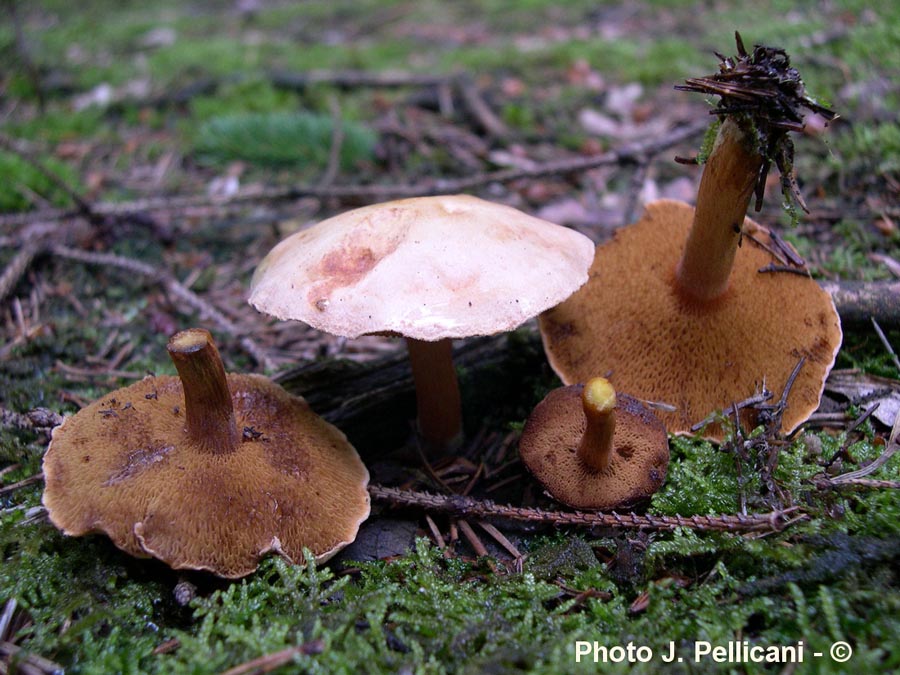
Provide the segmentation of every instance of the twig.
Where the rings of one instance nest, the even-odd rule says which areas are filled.
[[[855,419],[845,432],[845,439],[840,448],[834,454],[829,461],[824,464],[826,468],[832,466],[840,457],[849,457],[848,450],[852,443],[851,434],[857,430],[880,406],[880,402],[876,402],[871,406],[861,415]]]
[[[900,371],[900,360],[880,326],[875,317],[871,317],[871,322],[879,338],[891,357],[896,368]]]
[[[5,604],[1,614],[0,612],[0,641],[7,641],[9,637],[11,623],[17,608],[17,602],[15,598],[10,598]]]
[[[895,443],[891,443],[879,457],[861,469],[843,474],[832,478],[823,479],[830,485],[839,485],[852,482],[865,477],[872,473],[885,464],[896,452],[900,446]]]
[[[465,519],[460,519],[458,522],[458,527],[475,552],[478,557],[485,557],[489,555],[487,550],[477,535]]]
[[[161,655],[171,653],[180,648],[181,644],[179,638],[172,638],[156,646],[151,653],[154,655]]]
[[[239,343],[248,354],[261,366],[266,369],[272,369],[271,362],[265,352],[248,336],[242,336],[242,330],[216,308],[189,289],[185,287],[168,273],[148,264],[133,259],[111,254],[94,253],[63,246],[51,246],[48,250],[53,255],[86,263],[116,267],[143,276],[160,284],[171,295],[198,312],[203,317],[213,322],[219,330],[239,338]]]
[[[847,412],[843,411],[844,412],[819,412],[813,413],[810,417],[804,424],[805,427],[814,426],[821,426],[821,427],[838,424],[842,424],[848,420],[849,416]]]
[[[379,72],[350,70],[338,71],[312,70],[304,72],[292,72],[280,71],[271,73],[270,78],[274,86],[289,89],[303,90],[313,85],[326,84],[344,88],[367,87],[384,87],[437,86],[451,82],[454,76],[418,74],[405,72]]]
[[[787,400],[797,378],[805,362],[807,357],[805,356],[800,358],[787,379],[778,403],[774,406],[770,407],[762,405],[759,408],[760,411],[768,413],[770,424],[771,434],[775,435],[781,427],[781,423],[783,414],[787,407]],[[774,465],[772,469],[774,472]]]
[[[855,488],[878,489],[900,489],[900,481],[896,480],[885,480],[861,478],[851,478],[836,482],[826,477],[822,477],[813,480],[817,487],[822,488]]]
[[[439,549],[443,550],[447,547],[445,541],[439,529],[434,521],[430,516],[426,514],[425,519]]]
[[[315,185],[269,188],[250,188],[237,192],[227,199],[205,195],[191,195],[114,203],[98,203],[93,206],[94,214],[125,217],[160,210],[177,211],[200,207],[239,205],[250,202],[294,200],[304,197],[359,201],[377,201],[395,198],[464,192],[489,184],[577,173],[600,167],[636,162],[637,158],[654,156],[701,133],[706,127],[701,119],[679,127],[659,138],[632,144],[594,156],[569,158],[536,164],[527,168],[506,169],[453,179],[430,179],[411,184],[381,185],[333,185],[320,187]],[[0,217],[0,225],[17,225],[38,219],[50,221],[72,216],[72,211],[58,209]]]
[[[0,148],[17,156],[30,165],[69,197],[76,206],[81,215],[92,221],[97,217],[89,203],[55,171],[51,169],[41,160],[34,156],[13,139],[4,134],[0,134]]]
[[[0,643],[0,655],[8,657],[15,656],[19,659],[17,672],[22,673],[31,673],[36,672],[42,675],[64,675],[65,669],[60,665],[44,657],[26,651],[11,642],[4,641]],[[27,665],[31,667],[28,671],[22,667]]]
[[[497,541],[514,559],[519,566],[523,558],[522,554],[506,536],[492,524],[482,520],[480,520],[476,523]]]
[[[475,84],[468,75],[458,75],[455,81],[458,90],[463,101],[478,123],[489,135],[495,138],[504,138],[509,134],[506,126],[492,111],[481,96]]]
[[[24,244],[14,256],[0,276],[0,302],[2,302],[13,290],[30,266],[35,257],[37,257],[43,248],[43,244],[38,240],[30,240]]]
[[[324,649],[324,641],[316,640],[304,644],[288,648],[257,658],[221,672],[220,675],[262,675],[289,663],[296,655],[313,655],[322,653]]]
[[[141,379],[146,375],[142,373],[123,370],[118,370],[106,367],[94,368],[84,368],[67,364],[58,359],[54,365],[55,370],[62,373],[68,380],[82,382],[95,380],[99,378],[106,378],[111,380],[120,379],[126,380],[130,379],[135,380]]]
[[[806,277],[810,277],[811,276],[808,270],[804,268],[799,268],[790,266],[776,265],[773,263],[769,263],[758,270],[758,273],[778,273],[780,272],[793,274]]]
[[[337,175],[340,168],[342,148],[344,140],[344,132],[341,109],[339,102],[336,96],[331,96],[329,100],[329,104],[331,111],[332,130],[331,141],[328,160],[326,168],[319,182],[319,187],[325,187],[333,183]]]
[[[747,447],[740,421],[739,410],[737,404],[732,404],[732,413],[734,420],[734,435],[733,442],[730,438],[728,444],[733,448],[737,474],[737,482],[739,490],[738,501],[738,511],[743,515],[747,515],[747,510],[746,481],[743,474],[743,462],[748,459]]]
[[[739,402],[735,402],[728,408],[737,411],[750,407],[756,406],[769,400],[773,397],[773,393],[764,388],[763,391]],[[715,411],[691,427],[691,432],[696,432],[709,424],[716,422],[720,418],[721,412]]]
[[[852,423],[846,430],[847,435],[855,431],[880,407],[881,403],[879,400],[871,406]]]
[[[806,263],[804,259],[797,254],[793,247],[784,241],[778,233],[773,230],[769,230],[768,234],[774,250],[784,255],[788,263],[796,267],[805,267]]]
[[[396,505],[414,506],[428,510],[448,513],[459,517],[497,518],[557,525],[618,528],[659,531],[669,531],[679,528],[688,528],[700,531],[757,532],[768,531],[780,531],[784,527],[789,515],[798,513],[796,507],[764,514],[732,515],[657,516],[653,515],[553,511],[497,504],[492,501],[454,495],[448,496],[400,489],[370,484],[369,491],[372,498]],[[806,514],[799,514],[798,519],[806,519]]]
[[[623,225],[627,225],[633,222],[637,219],[641,191],[648,175],[650,163],[647,157],[636,158],[635,167],[629,184],[628,195],[624,214]]]
[[[0,487],[0,496],[12,493],[20,489],[43,481],[43,473],[39,473],[7,486]]]

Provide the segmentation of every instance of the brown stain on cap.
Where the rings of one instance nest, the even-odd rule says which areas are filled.
[[[406,239],[412,220],[417,215],[414,208],[392,208],[382,212],[372,212],[356,230],[342,238],[337,245],[323,256],[314,268],[314,276],[322,280],[310,288],[307,294],[308,301],[320,311],[326,311],[332,294],[337,289],[353,286],[359,283],[386,258],[393,254]]]

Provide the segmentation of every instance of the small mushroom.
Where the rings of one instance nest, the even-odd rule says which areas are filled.
[[[674,412],[659,412],[670,433],[688,434],[713,412],[749,398],[765,386],[779,399],[801,358],[804,363],[789,392],[781,421],[782,431],[789,434],[816,409],[842,340],[840,322],[831,297],[801,270],[799,275],[771,269],[778,243],[766,229],[744,216],[755,191],[758,207],[770,161],[776,161],[791,187],[792,147],[786,131],[802,127],[802,109],[825,110],[806,97],[801,80],[782,51],[757,47],[748,55],[738,37],[738,59],[723,59],[720,75],[688,82],[704,82],[708,92],[722,94],[722,102],[716,110],[724,119],[702,175],[696,207],[667,199],[649,204],[639,222],[617,231],[611,241],[598,247],[589,281],[566,301],[542,315],[540,322],[547,358],[564,383],[579,382],[597,373],[607,374],[616,386],[641,398],[671,405]],[[722,440],[725,431],[720,424],[708,424],[702,434],[712,440]],[[740,416],[743,424],[757,424],[755,413],[747,408]],[[784,245],[788,258],[797,255]]]
[[[528,215],[517,210],[465,195],[407,199],[378,204],[346,212],[292,235],[274,247],[257,268],[251,284],[250,303],[259,310],[282,319],[300,320],[335,335],[353,338],[365,334],[388,334],[406,337],[417,396],[419,430],[426,444],[437,451],[451,447],[461,436],[460,394],[452,361],[450,340],[509,331],[564,299],[585,282],[593,254],[592,241],[577,232]]]
[[[662,422],[640,401],[626,394],[617,393],[607,379],[597,377],[587,382],[555,389],[537,405],[525,424],[519,444],[521,458],[529,470],[554,498],[576,509],[589,510],[608,510],[632,506],[655,493],[665,478],[669,457],[667,434]]]
[[[46,483],[43,499],[51,521],[67,535],[78,536],[99,531],[107,534],[118,547],[135,556],[154,556],[175,568],[207,570],[225,578],[237,578],[253,572],[262,556],[272,551],[301,563],[304,547],[322,562],[355,539],[359,525],[369,515],[368,472],[343,433],[314,414],[303,399],[291,395],[265,377],[251,374],[226,374],[210,333],[199,328],[174,334],[167,347],[180,376],[153,376],[102,397],[56,427],[42,465]]]

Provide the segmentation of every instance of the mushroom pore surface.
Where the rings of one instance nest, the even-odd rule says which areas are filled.
[[[582,382],[597,373],[606,373],[615,387],[640,398],[675,406],[675,412],[657,411],[670,433],[685,434],[715,411],[751,397],[765,385],[779,400],[789,376],[802,357],[805,361],[788,397],[781,428],[786,433],[795,429],[817,406],[841,341],[840,323],[830,296],[811,279],[797,274],[760,272],[773,262],[772,255],[746,235],[737,252],[727,291],[708,303],[681,293],[675,281],[676,267],[693,218],[693,208],[680,202],[663,200],[649,204],[640,222],[617,231],[611,241],[598,247],[589,282],[564,302],[542,314],[539,320],[547,358],[564,383]],[[743,230],[763,242],[768,240],[765,229],[746,219]],[[710,424],[702,435],[720,441],[724,432],[718,424]],[[751,410],[743,412],[742,422],[755,425]]]
[[[304,546],[322,561],[354,539],[360,523],[369,513],[368,472],[343,433],[314,414],[303,399],[292,396],[263,376],[228,374],[222,381],[234,430],[234,445],[209,444],[190,433],[182,381],[172,376],[150,377],[98,399],[55,429],[43,463],[46,485],[43,500],[52,522],[69,536],[105,532],[117,546],[135,556],[155,556],[175,568],[204,569],[225,577],[239,577],[254,571],[261,556],[272,550],[300,563]],[[175,342],[176,352],[188,358],[211,345]],[[216,367],[201,364],[196,370],[207,373]]]
[[[582,395],[583,384],[554,389],[534,410],[527,420],[520,441],[520,454],[528,469],[554,498],[574,508],[589,510],[605,510],[626,508],[650,496],[661,486],[666,474],[669,457],[666,430],[657,417],[638,400],[625,394],[616,393],[615,424],[609,463],[601,472],[592,468],[580,458],[578,450],[587,426]]]

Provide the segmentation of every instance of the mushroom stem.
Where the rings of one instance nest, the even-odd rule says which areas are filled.
[[[616,394],[610,382],[604,378],[597,377],[590,380],[584,385],[581,396],[586,422],[586,428],[577,450],[578,457],[591,469],[598,472],[604,471],[611,463],[615,420]]]
[[[741,238],[741,230],[758,175],[764,160],[745,131],[732,118],[726,118],[721,125],[712,151],[705,165],[699,189],[694,217],[683,255],[676,271],[676,283],[679,289],[695,300],[710,301],[720,296],[726,291],[737,248]]]
[[[205,450],[215,454],[231,452],[237,448],[239,439],[232,400],[221,358],[210,333],[203,329],[194,328],[177,333],[170,338],[167,349],[182,381],[185,403],[186,430],[189,438]]]
[[[452,358],[452,340],[446,339],[433,342],[406,338],[417,402],[418,430],[429,453],[439,454],[456,446],[462,439],[461,402],[458,381]]]

